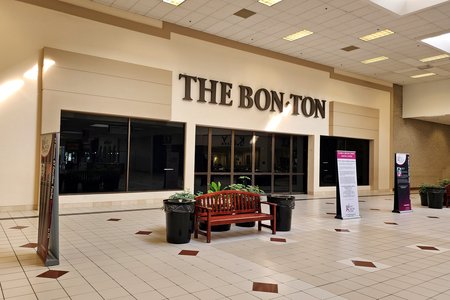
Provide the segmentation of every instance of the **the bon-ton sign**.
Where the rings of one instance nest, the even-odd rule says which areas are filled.
[[[237,104],[239,108],[248,109],[255,107],[260,111],[264,111],[268,110],[273,112],[277,111],[281,112],[291,104],[292,106],[292,115],[302,115],[306,117],[325,118],[325,110],[326,100],[320,100],[309,96],[305,96],[294,94],[289,94],[289,99],[285,99],[285,93],[261,88],[254,91],[251,87],[243,85],[239,85],[239,100]],[[185,74],[179,74],[179,80],[184,80],[184,95],[183,100],[190,101],[194,100],[201,103],[207,103],[225,106],[232,106],[235,102],[231,97],[233,84],[231,83],[198,77]],[[192,99],[192,89],[198,88],[198,99]]]

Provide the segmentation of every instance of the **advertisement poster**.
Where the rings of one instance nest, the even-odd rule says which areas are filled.
[[[394,207],[393,212],[401,213],[408,212],[412,211],[410,196],[409,166],[409,154],[405,153],[396,153],[395,156],[394,193]]]
[[[43,261],[46,266],[59,264],[58,237],[58,187],[57,183],[58,179],[57,173],[58,159],[58,135],[55,133],[41,135],[41,161],[40,184],[39,207],[39,216],[38,239],[37,253]]]
[[[360,218],[359,211],[356,165],[356,151],[347,151],[337,150],[337,185],[336,189],[337,195],[336,207],[337,211],[336,218],[343,219],[349,219]]]

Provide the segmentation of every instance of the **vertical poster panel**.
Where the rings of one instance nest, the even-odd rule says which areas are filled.
[[[41,161],[39,207],[39,216],[38,239],[37,253],[43,261],[46,266],[59,264],[58,235],[58,179],[57,172],[59,148],[58,143],[58,135],[55,133],[41,135]]]
[[[394,207],[393,212],[401,213],[410,212],[412,211],[410,196],[409,165],[409,154],[405,153],[395,153],[395,162],[394,187]]]
[[[336,218],[347,219],[360,218],[359,211],[356,165],[356,151],[347,151],[337,150],[337,185],[336,189],[337,193],[337,199],[336,203],[337,207],[337,213]]]

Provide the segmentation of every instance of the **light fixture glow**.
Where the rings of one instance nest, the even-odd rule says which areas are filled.
[[[34,66],[23,74],[24,77],[31,80],[37,80],[38,76],[38,66],[36,63]],[[44,59],[43,72],[45,73],[49,68],[55,64],[55,61],[50,59]]]
[[[422,39],[422,42],[426,43],[434,47],[444,51],[448,53],[450,53],[450,33],[447,33],[428,38]]]
[[[431,76],[437,75],[434,73],[423,73],[425,74],[414,75],[410,77],[413,78],[421,78]]]
[[[439,4],[449,0],[428,0],[424,1],[414,0],[369,0],[378,5],[399,15],[404,15],[422,10]]]
[[[163,0],[163,2],[173,5],[177,6],[184,2],[186,0]]]
[[[384,56],[379,56],[381,57],[377,57],[370,59],[366,59],[368,60],[361,61],[361,63],[366,64],[374,63],[377,62],[389,59],[388,57]]]
[[[282,38],[288,41],[293,41],[307,36],[313,34],[313,32],[307,30],[304,30],[297,32],[293,34],[284,37]]]
[[[268,6],[271,6],[282,1],[283,0],[260,0],[257,2],[264,4]]]
[[[4,83],[0,85],[0,102],[1,102],[9,97],[19,90],[24,84],[24,81],[20,79],[16,79],[18,80],[11,80]]]
[[[371,34],[360,37],[359,39],[365,41],[369,41],[383,37],[393,34],[394,34],[394,32],[388,29],[384,29],[386,30],[378,31],[376,32]]]
[[[447,58],[449,58],[450,56],[450,55],[446,54],[441,54],[443,55],[439,55],[425,58],[419,60],[422,62],[428,62],[442,59]]]

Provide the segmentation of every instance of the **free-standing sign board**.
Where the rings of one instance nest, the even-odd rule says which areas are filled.
[[[405,153],[396,153],[395,156],[394,195],[394,207],[393,212],[401,213],[410,212],[412,211],[410,196],[409,166],[409,154]]]
[[[336,218],[343,219],[349,219],[360,218],[359,211],[356,165],[356,151],[347,151],[337,150],[337,173],[336,200]]]
[[[41,161],[40,184],[39,207],[39,216],[38,239],[37,253],[47,267],[59,264],[59,236],[58,207],[58,178],[59,138],[58,133],[41,134]]]

